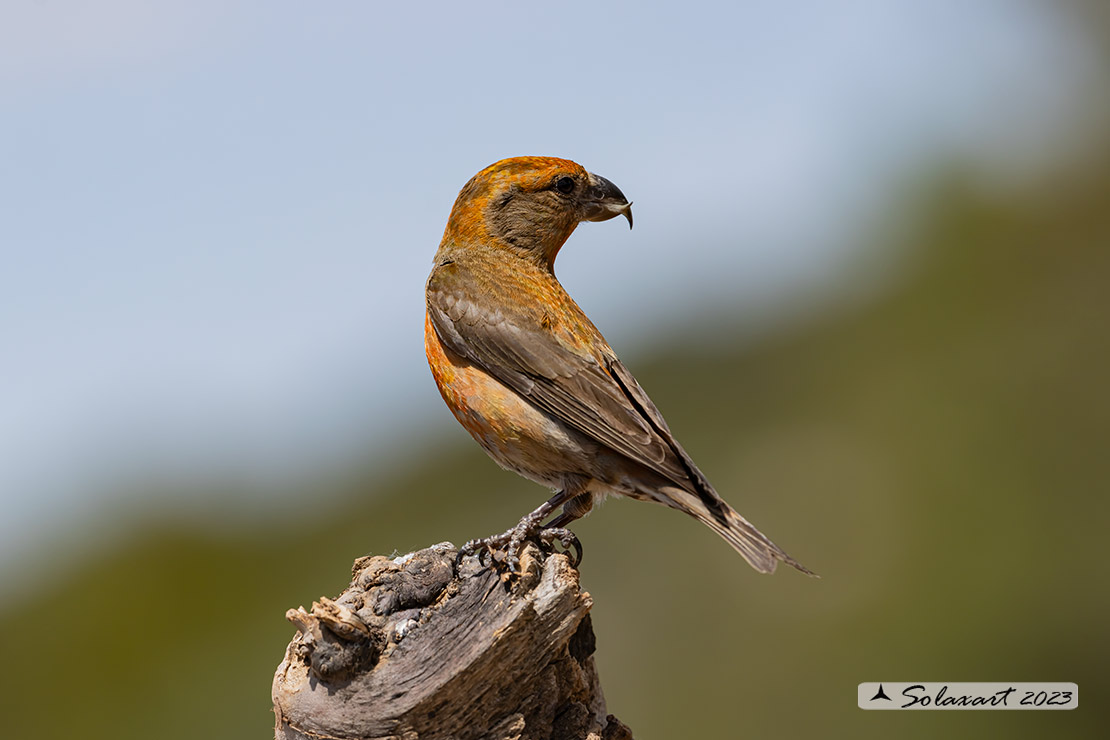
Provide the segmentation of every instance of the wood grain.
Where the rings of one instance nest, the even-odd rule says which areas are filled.
[[[520,575],[510,578],[468,556],[456,565],[457,549],[448,542],[396,558],[368,557],[356,561],[351,585],[335,600],[323,598],[309,610],[288,610],[287,617],[299,628],[276,672],[272,690],[278,740],[317,738],[416,740],[488,738],[498,740],[632,740],[628,728],[608,714],[594,663],[594,637],[589,617],[592,598],[580,589],[578,573],[563,553],[545,555],[532,545],[523,552]]]

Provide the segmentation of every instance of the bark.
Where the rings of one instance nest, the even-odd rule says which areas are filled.
[[[275,674],[272,693],[278,740],[317,738],[423,740],[439,739],[544,740],[633,740],[628,728],[608,714],[592,656],[595,646],[589,615],[592,599],[580,589],[578,572],[563,553],[545,555],[530,544],[521,557],[521,574],[511,578],[469,556],[456,565],[457,550],[448,542],[396,558],[364,557],[355,562],[350,586],[335,601],[323,598],[310,610],[289,610],[286,616],[299,628]]]

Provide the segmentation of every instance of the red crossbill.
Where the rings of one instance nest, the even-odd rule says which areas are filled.
[[[773,572],[778,560],[810,573],[736,512],[716,492],[672,434],[661,414],[597,329],[557,280],[552,267],[558,252],[581,221],[603,221],[623,214],[632,226],[631,204],[614,184],[569,160],[546,157],[519,157],[500,161],[479,172],[463,187],[454,204],[426,286],[425,348],[435,382],[455,417],[499,465],[556,491],[553,497],[506,534],[473,543],[468,547],[509,545],[510,564],[524,539],[545,533],[572,537],[562,526],[588,513],[595,501],[610,493],[661,503],[691,515],[716,531],[759,572]],[[560,506],[563,512],[545,527],[542,522]]]

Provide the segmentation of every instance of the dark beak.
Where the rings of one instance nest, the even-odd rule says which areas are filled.
[[[604,177],[589,173],[589,184],[583,200],[585,213],[584,220],[597,222],[607,220],[620,215],[626,216],[631,230],[633,223],[631,204],[616,185]]]

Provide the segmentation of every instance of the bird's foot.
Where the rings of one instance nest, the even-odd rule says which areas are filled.
[[[575,554],[571,559],[572,566],[577,567],[582,558],[582,545],[574,533],[563,527],[543,527],[541,522],[529,516],[523,519],[514,527],[500,534],[469,541],[459,550],[459,558],[477,554],[481,563],[486,564],[486,559],[500,569],[503,565],[511,575],[520,575],[520,558],[527,542],[534,542],[546,553],[556,553],[555,543],[559,543],[566,552],[573,548]]]
[[[568,554],[573,547],[574,555],[570,559],[572,567],[577,568],[582,561],[583,551],[581,543],[575,534],[565,527],[548,526],[540,530],[537,535],[542,547],[546,546],[549,551],[555,552],[554,545],[557,541]]]

